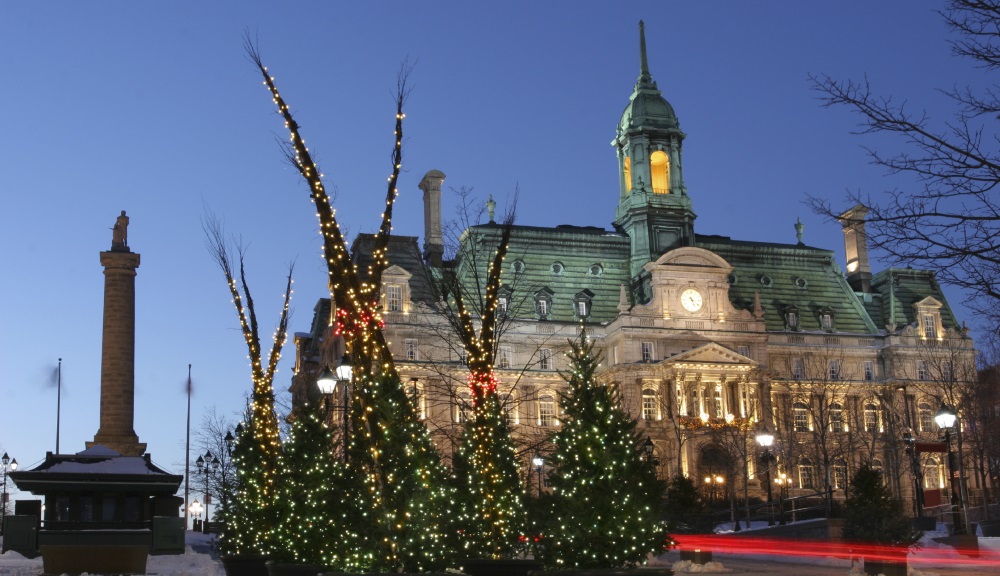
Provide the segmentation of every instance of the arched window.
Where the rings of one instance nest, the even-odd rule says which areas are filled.
[[[502,396],[502,407],[507,420],[508,425],[514,425],[519,424],[519,415],[516,402],[513,393],[507,393]]]
[[[880,430],[880,413],[878,404],[873,401],[870,401],[864,404],[864,415],[863,413],[865,431],[871,433],[878,433]]]
[[[657,390],[653,387],[645,387],[642,391],[642,418],[647,421],[655,421],[660,419],[660,415],[659,404],[657,396]]]
[[[918,418],[919,430],[922,432],[932,432],[936,430],[936,426],[933,418],[934,412],[929,404],[925,402],[918,403]]]
[[[846,431],[843,405],[835,402],[830,404],[829,408],[830,424],[830,431],[836,433],[842,433]]]
[[[799,463],[798,467],[799,479],[799,488],[814,488],[814,482],[815,470],[813,465],[808,458],[802,458]]]
[[[670,165],[669,158],[666,152],[657,149],[650,156],[650,166],[652,182],[652,186],[654,194],[670,194]]]
[[[550,427],[556,425],[556,404],[554,398],[551,394],[546,393],[540,396],[538,402],[538,425],[544,427]]]
[[[808,406],[802,402],[795,402],[793,405],[793,423],[795,432],[809,432],[809,421]]]
[[[626,156],[623,161],[623,176],[625,184],[625,189],[627,193],[632,191],[632,184],[631,165],[630,158]]]

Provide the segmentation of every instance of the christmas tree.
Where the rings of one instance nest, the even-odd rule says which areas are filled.
[[[496,359],[497,333],[504,320],[499,309],[502,264],[508,249],[516,213],[513,207],[504,219],[497,245],[486,271],[484,289],[480,295],[475,281],[468,287],[458,275],[446,275],[441,291],[448,294],[446,315],[463,346],[469,371],[469,385],[472,408],[470,419],[466,422],[459,445],[453,456],[453,479],[459,504],[459,514],[456,522],[461,534],[460,545],[466,557],[485,559],[508,558],[516,554],[525,525],[525,515],[513,441],[507,419],[497,391],[500,383],[494,370]],[[475,327],[475,315],[479,321],[479,331]]]
[[[584,331],[578,341],[570,341],[570,370],[562,376],[568,381],[568,391],[559,399],[563,415],[562,427],[554,435],[553,472],[548,480],[552,490],[549,527],[543,536],[544,548],[543,559],[548,566],[571,568],[601,568],[631,566],[644,562],[648,554],[658,550],[666,534],[658,521],[657,512],[664,486],[656,477],[654,464],[642,456],[640,439],[636,432],[636,422],[623,410],[619,388],[598,382],[595,377],[599,359]]]
[[[904,511],[901,502],[893,497],[891,492],[885,484],[882,472],[865,462],[853,476],[847,490],[845,517],[843,536],[844,540],[872,543],[900,547],[909,547],[920,539],[921,533],[913,529],[911,520]]]
[[[285,123],[290,138],[285,152],[309,187],[309,194],[319,220],[331,298],[336,306],[336,335],[345,340],[353,367],[347,479],[350,486],[348,498],[355,511],[356,548],[347,563],[354,569],[392,571],[403,570],[427,570],[448,557],[443,519],[448,517],[449,493],[444,485],[444,472],[425,426],[417,419],[414,406],[408,401],[392,358],[381,315],[382,276],[388,266],[388,247],[397,182],[402,165],[403,111],[408,71],[405,62],[398,76],[393,149],[381,224],[374,238],[371,261],[362,274],[352,260],[325,187],[323,174],[313,159],[288,106],[249,37],[245,45]]]
[[[345,486],[343,465],[333,454],[333,432],[326,424],[326,411],[319,405],[305,405],[297,407],[284,447],[281,465],[283,478],[278,500],[284,503],[284,509],[276,528],[273,560],[340,568],[344,566],[351,543],[346,529],[348,512],[344,507]]]
[[[453,556],[448,540],[449,524],[454,515],[452,493],[447,484],[447,475],[425,425],[417,419],[413,404],[396,375],[370,377],[367,384],[356,388],[352,405],[348,451],[349,499],[356,521],[351,526],[357,544],[349,567],[354,570],[419,572],[444,569]]]

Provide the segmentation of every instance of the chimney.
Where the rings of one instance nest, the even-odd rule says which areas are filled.
[[[423,191],[425,234],[425,239],[423,249],[423,257],[430,266],[441,267],[444,250],[444,246],[442,234],[441,205],[441,185],[446,178],[445,174],[437,170],[431,170],[425,174],[418,186]]]
[[[842,214],[837,218],[842,223],[845,240],[847,279],[849,285],[857,292],[869,293],[871,289],[871,281],[872,277],[867,248],[867,239],[865,227],[865,218],[869,211],[868,207],[858,204]]]
[[[146,444],[140,442],[133,428],[134,416],[135,291],[136,270],[140,262],[140,255],[130,251],[127,242],[128,218],[123,210],[113,226],[113,239],[110,251],[100,252],[100,261],[104,267],[105,283],[103,321],[100,418],[99,430],[92,441],[86,443],[87,448],[97,445],[103,445],[126,456],[140,456],[146,451]]]

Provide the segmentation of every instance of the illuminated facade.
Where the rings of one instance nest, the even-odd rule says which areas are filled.
[[[789,478],[792,495],[824,491],[829,485],[841,499],[847,477],[863,459],[882,467],[896,490],[908,498],[912,479],[900,438],[907,427],[921,440],[938,438],[932,415],[974,376],[974,344],[952,312],[932,272],[890,268],[873,274],[866,250],[862,207],[846,212],[842,218],[849,271],[842,271],[832,250],[804,245],[799,224],[796,244],[745,241],[695,232],[696,215],[683,176],[683,133],[673,108],[663,97],[649,71],[644,39],[640,34],[640,76],[611,141],[618,160],[620,185],[612,229],[579,226],[515,227],[506,260],[499,304],[504,318],[497,343],[496,365],[503,397],[525,461],[546,450],[545,436],[560,425],[558,403],[568,341],[586,329],[604,355],[603,378],[620,386],[628,409],[640,422],[641,434],[650,438],[663,476],[683,473],[699,479],[721,477],[742,495],[745,483],[751,496],[763,494],[756,432],[765,427],[775,435],[773,478]],[[455,260],[442,260],[440,190],[445,174],[433,169],[422,181],[427,230],[422,248],[415,237],[393,236],[381,300],[386,332],[404,382],[446,456],[451,451],[469,407],[462,347],[442,312],[440,293],[433,288],[442,274],[456,274],[472,287],[483,272],[501,232],[489,207],[490,221],[464,231]],[[295,403],[316,397],[315,376],[324,367],[336,368],[344,349],[329,333],[330,301],[319,301],[311,330],[296,335],[297,363],[291,389]],[[930,506],[947,477],[938,454],[921,457]],[[363,270],[372,237],[361,234],[351,249]]]

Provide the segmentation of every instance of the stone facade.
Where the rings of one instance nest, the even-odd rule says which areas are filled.
[[[641,73],[612,143],[620,163],[619,203],[612,228],[515,226],[504,267],[497,363],[500,386],[528,473],[530,456],[548,451],[547,436],[559,426],[558,403],[568,341],[585,329],[604,356],[602,378],[621,387],[626,407],[639,421],[640,434],[651,439],[662,476],[685,474],[698,479],[724,477],[726,485],[760,496],[768,477],[761,465],[755,433],[765,428],[777,436],[769,475],[796,496],[826,491],[828,485],[841,498],[847,477],[862,460],[882,466],[896,492],[909,496],[913,478],[900,441],[906,428],[924,442],[938,438],[932,418],[944,399],[975,378],[973,343],[950,309],[931,271],[889,269],[872,274],[864,239],[863,209],[846,212],[843,223],[850,273],[843,273],[832,250],[797,244],[762,243],[696,233],[692,200],[682,177],[682,134],[679,120],[652,80],[640,35]],[[446,457],[454,445],[469,407],[463,354],[433,287],[442,274],[457,274],[474,294],[501,230],[493,221],[465,230],[454,261],[436,262],[438,230],[430,227],[422,254],[416,237],[393,237],[382,296],[385,325],[404,383]],[[315,379],[320,369],[337,367],[344,347],[330,332],[331,302],[320,300],[310,331],[295,335],[297,358],[291,389],[294,404],[318,398]],[[926,454],[920,464],[929,502],[947,481],[943,458]],[[351,250],[363,270],[372,237],[361,234]],[[424,196],[429,223],[439,217],[438,199]],[[434,190],[440,190],[443,172],[430,171]]]

